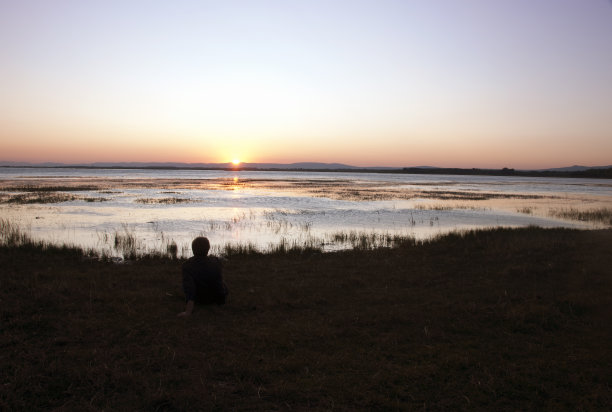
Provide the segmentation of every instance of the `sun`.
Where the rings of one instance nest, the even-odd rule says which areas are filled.
[[[232,164],[236,166],[240,164],[242,162],[239,159],[235,158],[232,160]]]

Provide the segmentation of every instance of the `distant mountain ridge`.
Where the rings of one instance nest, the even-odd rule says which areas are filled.
[[[110,163],[97,162],[90,165],[94,167],[135,167],[158,168],[205,168],[222,169],[235,168],[248,169],[252,168],[263,169],[354,169],[358,167],[337,163],[302,162],[286,164],[276,163],[249,163],[243,162],[236,166],[232,162],[222,163],[189,163],[167,162],[132,162]]]
[[[19,167],[79,167],[102,168],[119,168],[123,167],[130,168],[203,168],[220,169],[235,168],[237,166],[230,162],[222,163],[194,163],[172,162],[104,162],[82,163],[62,163],[50,162],[38,163],[26,162],[0,161],[0,166]],[[285,164],[279,163],[243,163],[238,164],[240,168],[255,168],[270,169],[274,168],[283,169],[355,169],[359,167],[338,163],[302,162]]]
[[[19,167],[77,167],[100,168],[190,168],[217,169],[231,169],[239,167],[241,169],[272,169],[315,170],[319,169],[324,170],[355,169],[374,169],[387,170],[402,169],[399,167],[390,167],[386,166],[376,167],[362,167],[336,163],[309,162],[283,163],[254,163],[242,162],[237,166],[230,162],[222,163],[193,163],[171,162],[105,162],[83,163],[56,163],[50,162],[40,163],[0,161],[0,166]]]

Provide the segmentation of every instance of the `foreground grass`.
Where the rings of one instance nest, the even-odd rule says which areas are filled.
[[[175,317],[184,308],[180,286],[180,261],[143,259],[125,266],[85,259],[77,250],[28,245],[0,248],[0,295],[2,312],[0,342],[0,410],[364,410],[607,410],[612,402],[611,376],[612,306],[612,232],[527,229],[449,235],[431,243],[387,249],[333,253],[290,253],[234,255],[225,265],[225,277],[232,293],[227,306],[199,308],[189,320]]]

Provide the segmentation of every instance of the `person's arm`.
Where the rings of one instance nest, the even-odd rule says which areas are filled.
[[[183,288],[185,295],[186,303],[187,301],[185,310],[177,315],[180,317],[186,317],[191,315],[193,311],[194,307],[194,303],[196,292],[196,286],[195,281],[191,275],[188,268],[187,264],[184,264],[182,268]]]
[[[194,307],[194,301],[192,300],[188,300],[186,306],[185,311],[178,314],[179,317],[186,317],[191,315],[193,311]]]

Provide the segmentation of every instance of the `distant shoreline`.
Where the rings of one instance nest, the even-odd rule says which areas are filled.
[[[584,178],[612,179],[612,168],[591,169],[576,171],[560,171],[544,170],[540,171],[528,170],[517,170],[509,168],[498,169],[460,168],[422,168],[418,167],[410,168],[385,169],[367,168],[268,168],[246,167],[192,167],[186,166],[182,167],[176,166],[94,166],[80,165],[44,166],[28,165],[20,166],[4,165],[0,168],[51,169],[73,169],[96,170],[205,170],[230,171],[293,172],[324,173],[371,173],[396,174],[456,175],[510,176],[521,177]]]

